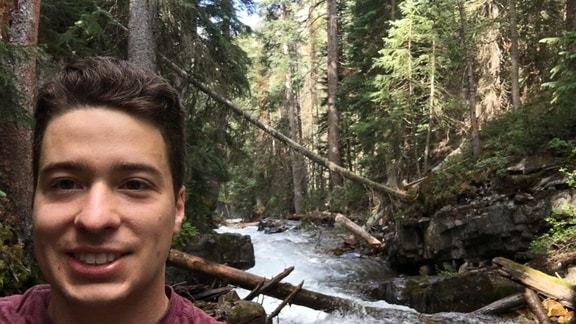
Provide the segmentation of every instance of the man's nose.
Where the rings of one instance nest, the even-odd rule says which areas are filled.
[[[115,202],[115,198],[112,190],[104,183],[94,183],[87,191],[81,210],[76,216],[74,223],[78,228],[91,232],[114,229],[118,227],[121,220]]]

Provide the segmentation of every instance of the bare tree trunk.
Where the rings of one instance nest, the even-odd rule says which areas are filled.
[[[434,113],[435,95],[435,49],[435,41],[433,38],[432,45],[431,61],[430,82],[429,102],[428,117],[428,124],[426,138],[424,153],[423,169],[424,173],[427,173],[429,169],[429,160],[431,140],[432,129],[433,117]]]
[[[302,133],[303,144],[307,144],[309,148],[318,153],[316,149],[318,147],[319,137],[315,129],[317,117],[316,112],[318,108],[318,93],[317,89],[318,85],[317,61],[316,57],[318,32],[317,31],[317,9],[316,0],[309,3],[307,23],[306,25],[308,35],[307,50],[307,71],[304,83],[305,93],[303,97],[301,115],[303,134]],[[315,173],[319,171],[315,164],[310,164],[308,168],[308,189],[313,188],[319,188],[320,184],[316,180],[317,178]]]
[[[575,32],[576,30],[576,0],[567,0],[566,3],[566,16],[565,21],[566,31],[570,31]]]
[[[157,0],[130,0],[129,5],[129,20],[128,27],[129,31],[128,44],[128,57],[129,61],[140,66],[153,71],[157,70],[156,48],[155,31],[155,22],[157,18],[158,7]]]
[[[37,44],[38,29],[40,6],[40,0],[22,0],[13,2],[14,7],[5,6],[4,9],[10,9],[11,13],[3,15],[2,20],[9,17],[9,21],[0,21],[0,28],[8,27],[8,40],[11,44],[23,47],[28,50],[27,55],[18,57],[15,62],[13,68],[16,84],[21,96],[18,107],[11,107],[12,113],[16,120],[0,120],[0,172],[4,175],[0,181],[0,190],[4,190],[13,204],[13,210],[1,216],[0,222],[5,225],[11,225],[18,233],[20,238],[26,245],[26,262],[32,262],[32,256],[30,248],[31,238],[31,212],[33,193],[31,152],[32,144],[30,126],[22,116],[32,114],[34,98],[36,91],[36,54],[31,48]]]
[[[464,50],[464,57],[466,68],[467,91],[466,94],[470,119],[470,125],[471,139],[474,159],[477,159],[480,154],[479,127],[476,112],[476,88],[474,74],[474,67],[472,55],[471,45],[466,34],[467,32],[467,19],[463,2],[458,3],[461,22],[461,41],[463,42]]]
[[[495,0],[485,0],[478,10],[480,11],[479,15],[483,17],[488,24],[480,30],[477,37],[473,37],[471,30],[466,30],[468,43],[467,47],[471,57],[472,58],[476,57],[475,67],[477,67],[478,71],[476,86],[474,89],[476,97],[480,99],[476,107],[476,114],[479,126],[485,121],[487,121],[504,112],[504,101],[508,99],[504,88],[504,84],[500,76],[502,67],[501,50],[497,40],[502,38],[497,22],[500,18],[499,7]],[[475,47],[469,39],[474,38],[476,46]],[[466,29],[470,28],[466,25]]]
[[[510,31],[511,37],[511,81],[512,99],[512,103],[513,111],[519,111],[521,103],[520,101],[519,78],[519,66],[518,62],[519,58],[519,54],[518,45],[519,39],[517,23],[517,19],[516,0],[510,0],[510,21],[511,27]]]
[[[283,46],[284,55],[288,58],[288,66],[285,73],[285,99],[284,103],[287,114],[289,125],[289,133],[291,138],[296,142],[301,142],[298,111],[297,106],[296,89],[294,89],[293,78],[295,70],[294,64],[297,60],[293,44],[284,43]],[[304,161],[301,156],[291,149],[290,154],[292,175],[293,195],[293,205],[295,213],[302,213],[304,205],[305,185],[306,178]],[[282,2],[282,18],[286,21],[290,20],[292,14],[286,3]]]
[[[341,165],[341,159],[339,145],[339,120],[338,111],[336,105],[336,98],[338,83],[338,17],[336,0],[327,0],[328,37],[328,52],[327,59],[328,63],[327,70],[328,112],[328,160],[334,164]],[[341,186],[343,183],[342,178],[337,172],[331,172],[331,181],[333,186]]]

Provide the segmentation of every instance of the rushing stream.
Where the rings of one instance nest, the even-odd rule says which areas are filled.
[[[355,301],[362,305],[376,307],[384,309],[395,309],[403,311],[402,318],[386,319],[369,317],[358,314],[349,315],[331,314],[296,305],[286,306],[275,321],[282,324],[321,323],[355,324],[360,323],[417,323],[426,322],[419,318],[416,312],[404,306],[392,305],[382,301],[372,302],[364,301],[360,292],[362,285],[370,282],[377,278],[382,279],[391,276],[385,263],[369,258],[363,258],[353,253],[342,256],[331,256],[318,250],[318,246],[322,243],[323,237],[319,235],[306,234],[299,231],[290,231],[274,234],[267,234],[257,231],[257,227],[252,226],[243,228],[222,227],[217,231],[239,233],[245,235],[250,235],[255,251],[256,265],[252,268],[248,272],[269,278],[274,276],[291,266],[296,268],[284,281],[296,285],[304,280],[304,288],[334,296],[338,296]],[[462,314],[452,313],[443,315],[447,323],[478,323],[495,322],[502,323],[502,321],[475,320]],[[258,301],[262,303],[268,314],[272,312],[281,301],[271,297],[264,297],[260,296]],[[245,296],[249,292],[240,290],[241,297]]]

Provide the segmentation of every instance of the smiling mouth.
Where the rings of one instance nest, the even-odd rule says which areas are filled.
[[[72,256],[77,260],[83,263],[90,265],[101,265],[110,264],[122,256],[117,253],[74,253]]]

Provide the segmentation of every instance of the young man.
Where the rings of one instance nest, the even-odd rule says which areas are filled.
[[[35,114],[33,159],[34,173],[33,237],[36,258],[49,285],[35,286],[23,294],[0,299],[0,323],[218,323],[165,285],[165,265],[173,234],[179,231],[184,215],[184,116],[176,91],[160,78],[125,62],[113,58],[95,57],[83,59],[67,65],[57,78],[40,89]]]

